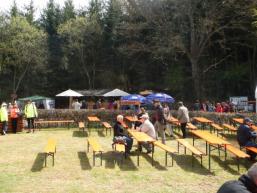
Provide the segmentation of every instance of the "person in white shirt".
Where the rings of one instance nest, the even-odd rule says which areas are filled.
[[[183,138],[186,138],[187,134],[186,136],[186,126],[189,121],[190,123],[189,116],[189,112],[187,108],[183,105],[183,102],[180,102],[178,103],[179,107],[178,111],[178,115],[177,119],[179,120],[181,127],[182,132],[183,134]]]
[[[76,99],[72,104],[72,108],[76,110],[80,110],[80,109],[82,105],[82,104],[78,102],[78,99]]]
[[[138,126],[136,129],[136,130],[142,132],[146,133],[146,134],[154,139],[156,139],[156,134],[155,129],[152,123],[150,122],[149,117],[147,114],[143,114],[145,115],[142,115],[140,121],[141,119],[142,123],[139,128]],[[151,144],[147,142],[142,142],[144,143],[140,143],[139,150],[140,151],[142,151],[142,145],[147,151],[147,153],[151,153],[152,151],[152,146]]]

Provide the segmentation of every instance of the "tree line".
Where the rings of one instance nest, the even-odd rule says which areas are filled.
[[[69,88],[78,89],[120,88],[132,93],[147,89],[166,92],[177,98],[189,101],[197,99],[225,99],[230,96],[248,96],[253,99],[257,78],[256,52],[257,38],[256,34],[257,18],[257,0],[107,0],[90,0],[88,7],[76,10],[72,0],[66,0],[64,6],[60,7],[54,0],[49,0],[46,7],[42,12],[39,18],[35,18],[35,8],[32,1],[22,9],[14,3],[10,10],[0,15],[0,99],[8,99],[12,95],[25,96],[37,94],[50,96]]]

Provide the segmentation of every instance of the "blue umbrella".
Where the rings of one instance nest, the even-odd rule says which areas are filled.
[[[175,102],[174,98],[169,95],[168,95],[164,93],[153,93],[155,94],[151,94],[146,97],[146,100],[152,102],[154,100],[159,100],[160,102],[173,103]]]
[[[146,98],[140,95],[136,94],[132,94],[125,96],[121,97],[121,100],[124,101],[138,101],[142,103],[143,102],[147,99]]]

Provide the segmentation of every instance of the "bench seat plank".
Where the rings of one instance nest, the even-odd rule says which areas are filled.
[[[94,152],[101,152],[104,150],[102,148],[96,139],[92,137],[90,137],[89,139],[88,137],[88,142],[89,144],[92,148]]]
[[[231,145],[227,145],[226,148],[228,151],[240,158],[249,158],[250,156],[244,152],[237,148]],[[256,149],[257,151],[257,148]]]
[[[223,126],[227,129],[231,131],[236,132],[237,130],[234,126],[227,124],[223,124]]]
[[[175,149],[164,144],[159,141],[155,141],[154,144],[156,146],[170,153],[176,153],[177,151]]]
[[[189,150],[195,155],[202,156],[200,155],[205,155],[205,154],[189,143],[187,140],[183,139],[176,139],[178,142]]]

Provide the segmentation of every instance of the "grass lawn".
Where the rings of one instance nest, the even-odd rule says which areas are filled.
[[[171,158],[169,157],[168,161],[169,167],[165,167],[165,153],[156,147],[154,167],[151,164],[151,156],[143,153],[140,157],[140,167],[136,165],[137,155],[132,155],[123,162],[122,166],[115,161],[121,158],[119,154],[112,152],[111,146],[112,140],[112,136],[105,136],[105,132],[91,132],[91,135],[97,136],[101,144],[106,151],[103,155],[103,166],[100,166],[100,159],[96,158],[96,167],[92,167],[92,152],[86,153],[86,137],[76,129],[67,130],[65,129],[48,129],[46,130],[36,131],[34,134],[30,133],[11,134],[4,136],[0,136],[0,192],[6,193],[13,192],[52,192],[113,192],[163,192],[186,193],[215,193],[222,183],[228,180],[237,179],[240,175],[246,171],[246,167],[249,167],[249,163],[245,162],[246,166],[241,166],[239,174],[237,168],[236,162],[232,155],[228,153],[228,160],[226,164],[224,162],[224,154],[219,158],[216,151],[213,152],[212,160],[212,172],[208,172],[208,157],[203,157],[203,168],[201,168],[199,160],[195,161],[195,167],[191,166],[191,154],[184,155],[181,147],[181,154],[175,156],[173,168],[171,165]],[[52,159],[48,156],[48,166],[44,168],[44,156],[42,153],[49,137],[57,139],[57,150],[55,166],[52,168]],[[195,145],[204,151],[205,144],[202,140],[197,140]],[[173,140],[168,139],[167,144],[175,148],[177,147],[177,143]],[[192,144],[192,139],[187,140]],[[230,138],[235,138],[235,135]]]

